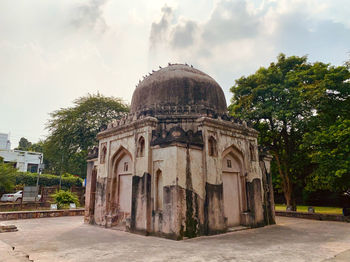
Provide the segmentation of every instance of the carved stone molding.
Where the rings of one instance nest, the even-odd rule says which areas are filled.
[[[192,130],[184,131],[181,127],[177,126],[172,128],[168,131],[167,130],[163,130],[158,132],[155,130],[152,131],[152,135],[151,146],[159,145],[162,146],[168,145],[175,142],[180,143],[182,143],[188,145],[193,145],[203,147],[204,145],[202,134],[202,131],[197,131],[195,134]]]

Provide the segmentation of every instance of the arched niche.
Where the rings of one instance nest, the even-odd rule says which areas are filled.
[[[208,152],[209,156],[216,157],[217,155],[217,144],[216,139],[212,136],[210,136],[208,140]]]
[[[131,213],[131,201],[132,185],[133,163],[131,153],[127,150],[121,146],[113,156],[111,160],[111,164],[110,187],[110,194],[108,204],[109,202],[109,210],[112,216],[118,213],[127,216]]]
[[[102,143],[102,147],[100,155],[100,164],[104,164],[105,162],[107,151],[107,147],[105,142],[103,145]]]
[[[163,177],[162,172],[159,168],[156,173],[155,182],[155,208],[157,211],[161,211],[163,208]]]
[[[228,148],[222,153],[222,174],[223,190],[224,212],[226,218],[227,216],[227,222],[228,226],[236,226],[241,224],[241,216],[242,212],[246,211],[246,187],[244,161],[244,156],[241,151],[233,145]]]
[[[138,138],[137,149],[137,157],[143,157],[145,153],[145,140],[143,136],[140,136],[139,140]]]

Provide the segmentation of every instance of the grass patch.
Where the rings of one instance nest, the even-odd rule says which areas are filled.
[[[342,208],[336,207],[323,207],[313,206],[314,210],[315,208],[315,213],[332,214],[342,214]],[[286,211],[286,205],[279,204],[275,204],[275,210],[278,211]],[[297,207],[297,211],[300,212],[308,212],[308,207],[310,206],[306,206],[298,205]]]

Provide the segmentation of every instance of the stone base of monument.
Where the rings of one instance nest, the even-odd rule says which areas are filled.
[[[14,225],[0,225],[0,233],[10,232],[14,232],[18,231],[17,227]]]

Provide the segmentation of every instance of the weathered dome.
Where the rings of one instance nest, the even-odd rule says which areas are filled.
[[[140,83],[134,91],[131,104],[131,113],[160,112],[164,114],[198,113],[225,114],[227,110],[226,100],[223,91],[216,81],[205,73],[186,65],[178,64],[174,64],[154,72]]]

